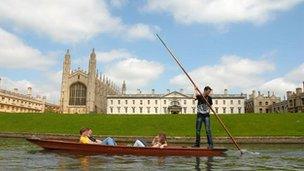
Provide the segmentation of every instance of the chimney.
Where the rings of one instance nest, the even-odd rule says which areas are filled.
[[[181,87],[180,92],[180,93],[184,93],[182,92],[184,91]]]
[[[303,92],[304,90],[304,80],[302,84],[303,84]],[[0,80],[1,82],[1,77]]]
[[[261,92],[259,90],[258,93],[259,97],[261,94]]]
[[[292,91],[287,91],[286,94],[287,94],[287,98],[291,96],[292,95]]]
[[[302,93],[302,88],[296,88],[296,94],[298,94]]]
[[[27,95],[30,96],[32,96],[32,87],[28,87],[27,91]]]
[[[270,97],[270,91],[268,91],[268,97]]]
[[[256,91],[254,89],[252,92],[252,97],[255,98],[256,96]]]
[[[155,89],[152,89],[151,92],[153,94],[155,94]]]
[[[122,93],[123,95],[126,94],[126,85],[125,81],[123,81],[122,86]]]
[[[137,94],[141,94],[141,90],[139,89],[137,89]]]
[[[170,93],[170,89],[167,89],[167,93]]]
[[[224,95],[227,95],[228,93],[228,89],[224,89]]]
[[[18,93],[18,88],[14,88],[13,91],[14,93]]]

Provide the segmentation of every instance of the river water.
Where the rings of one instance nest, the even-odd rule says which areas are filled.
[[[147,170],[230,170],[304,170],[304,145],[302,144],[260,145],[242,145],[242,149],[246,149],[244,154],[242,155],[231,146],[225,144],[219,146],[224,146],[230,149],[224,157],[202,157],[198,158],[194,157],[150,157],[128,156],[118,156],[96,155],[88,156],[57,152],[53,152],[42,150],[41,148],[31,144],[23,139],[0,138],[0,170],[56,170]]]

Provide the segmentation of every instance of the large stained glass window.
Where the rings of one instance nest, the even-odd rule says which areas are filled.
[[[85,85],[82,83],[78,82],[73,84],[70,86],[70,92],[69,105],[86,105],[86,95],[87,89]]]

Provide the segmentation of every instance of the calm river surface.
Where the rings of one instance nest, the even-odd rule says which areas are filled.
[[[247,150],[244,155],[239,155],[239,152],[235,151],[232,146],[228,146],[229,150],[226,156],[222,157],[202,157],[198,158],[194,157],[149,157],[127,156],[109,156],[99,155],[89,156],[45,151],[23,139],[0,138],[0,170],[44,170],[48,169],[53,170],[304,170],[304,145],[293,145],[289,144],[285,145],[242,145],[242,148]],[[220,145],[224,147],[228,145]]]

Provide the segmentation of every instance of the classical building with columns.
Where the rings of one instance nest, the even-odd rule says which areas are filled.
[[[107,98],[107,114],[191,114],[196,113],[196,105],[197,101],[195,101],[192,94],[185,94],[182,90],[169,92],[162,94],[158,94],[153,90],[148,94],[143,94],[139,89],[137,94],[126,94],[126,87],[125,82],[122,87],[122,94],[108,95]],[[223,94],[212,94],[213,102],[213,107],[216,112],[220,114],[228,114],[245,113],[244,105],[246,97],[246,94],[229,94],[226,89]]]
[[[65,55],[63,64],[62,79],[60,97],[60,109],[61,113],[80,113],[78,114],[87,113],[106,113],[107,105],[107,95],[113,95],[118,94],[119,88],[110,80],[106,76],[99,74],[96,68],[96,55],[93,49],[90,55],[88,71],[85,71],[79,68],[76,70],[71,70],[71,55],[68,49]]]
[[[12,91],[1,89],[0,90],[0,112],[17,113],[42,113],[46,110],[45,109],[46,98],[44,97],[41,98],[40,96],[34,97],[32,95],[32,88],[28,86],[28,91],[26,94],[19,92],[17,88],[16,88]]]

